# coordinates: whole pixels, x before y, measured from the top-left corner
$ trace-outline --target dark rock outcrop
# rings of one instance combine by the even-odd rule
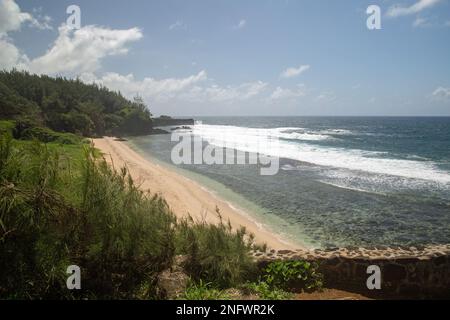
[[[195,121],[194,119],[177,119],[165,116],[161,116],[161,117],[152,119],[154,128],[155,127],[172,126],[180,126],[185,125],[189,126],[190,125],[194,125]]]
[[[174,260],[173,264],[170,268],[165,270],[159,274],[158,279],[157,285],[160,292],[163,297],[167,299],[176,299],[181,297],[184,293],[188,284],[189,276],[185,272],[183,267],[186,257],[184,256],[176,256]]]

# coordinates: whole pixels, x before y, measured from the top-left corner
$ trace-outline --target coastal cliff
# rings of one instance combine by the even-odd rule
[[[168,126],[191,125],[194,125],[195,121],[194,119],[178,118],[174,118],[167,116],[160,116],[160,117],[152,119],[153,123],[153,126],[157,127]]]

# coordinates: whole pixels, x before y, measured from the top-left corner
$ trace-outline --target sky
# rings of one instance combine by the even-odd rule
[[[154,115],[190,116],[269,115],[290,116],[298,115],[369,116],[450,116],[450,0],[348,0],[344,1],[316,0],[158,0],[100,0],[92,1],[70,0],[0,0],[0,69],[23,69],[32,73],[78,78],[87,83],[98,83],[132,98],[137,95],[142,96]],[[369,30],[366,23],[369,16],[366,11],[370,5],[380,6],[381,29]],[[78,5],[81,11],[80,29],[73,30],[66,25],[69,5]]]

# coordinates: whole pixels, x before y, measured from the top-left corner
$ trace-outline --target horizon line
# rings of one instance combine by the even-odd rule
[[[265,117],[286,117],[284,118],[291,117],[349,117],[360,118],[364,117],[369,118],[446,118],[450,117],[450,113],[449,115],[164,115],[163,114],[156,116],[152,116],[156,118],[163,116],[178,117],[184,118],[205,117]]]

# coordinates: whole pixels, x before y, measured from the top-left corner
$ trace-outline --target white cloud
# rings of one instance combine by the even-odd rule
[[[10,41],[6,36],[0,36],[0,70],[5,69],[9,70],[13,68],[24,69],[26,68],[26,64],[28,63],[28,59],[26,55],[22,54],[18,48],[13,44]]]
[[[11,31],[15,31],[20,29],[22,23],[33,20],[32,16],[28,13],[22,12],[19,6],[12,0],[0,0],[0,34],[5,34]]]
[[[27,13],[22,13],[13,0],[0,0],[2,7],[0,25],[0,68],[13,68],[24,69],[34,73],[51,75],[58,74],[70,77],[77,76],[84,82],[101,84],[112,90],[119,91],[130,98],[139,93],[151,105],[154,101],[175,103],[178,101],[208,104],[213,102],[226,103],[245,101],[256,98],[265,91],[268,84],[261,81],[248,82],[236,85],[221,86],[215,83],[213,79],[208,79],[206,71],[202,71],[186,77],[159,79],[148,77],[142,79],[136,79],[133,74],[124,75],[112,72],[100,73],[101,62],[105,57],[128,53],[127,45],[142,38],[142,33],[140,29],[115,30],[91,25],[85,26],[78,30],[73,30],[62,24],[58,29],[58,35],[45,54],[31,60],[16,47],[8,36],[6,32],[18,30],[25,21],[35,28],[47,29],[51,28],[51,18],[43,14],[41,9],[36,9],[32,12],[38,19]],[[179,20],[169,28],[172,30],[187,27]],[[245,20],[241,20],[237,27],[241,28],[245,26]],[[194,61],[192,65],[198,64]]]
[[[418,13],[426,9],[430,8],[440,2],[442,1],[440,0],[419,0],[419,1],[410,6],[405,6],[399,5],[397,4],[390,7],[387,12],[387,16],[394,17],[410,15]]]
[[[236,86],[222,86],[215,84],[207,86],[196,86],[179,96],[180,99],[189,101],[202,103],[209,102],[223,102],[228,103],[233,102],[244,101],[255,97],[261,94],[266,88],[268,84],[261,81],[255,81],[241,84]]]
[[[429,26],[429,23],[427,19],[419,17],[418,17],[414,20],[413,25],[413,27],[417,28],[420,27],[424,27]]]
[[[6,69],[15,68],[28,70],[32,72],[50,74],[61,73],[67,75],[86,72],[93,72],[99,68],[101,59],[107,56],[122,54],[127,52],[126,44],[141,38],[142,34],[140,30],[136,28],[125,30],[114,30],[93,26],[86,26],[78,30],[71,30],[63,25],[58,29],[59,34],[57,39],[45,54],[30,61],[25,54],[21,53],[8,36],[8,32],[19,30],[22,24],[27,23],[32,27],[43,29],[51,29],[51,18],[43,14],[40,8],[33,11],[37,18],[28,13],[22,12],[18,5],[12,0],[0,0],[0,67]]]
[[[292,99],[304,96],[306,94],[304,85],[300,83],[295,89],[291,89],[278,87],[274,90],[270,97],[271,100]]]
[[[33,16],[36,18],[33,18],[31,22],[33,26],[34,26],[42,30],[53,30],[53,25],[52,27],[51,23],[53,19],[49,16],[43,14],[43,10],[42,7],[38,7],[40,8],[34,8],[33,11]]]
[[[207,75],[205,71],[202,71],[197,74],[184,78],[171,78],[158,80],[153,78],[148,77],[141,80],[136,80],[133,74],[121,75],[117,73],[107,73],[98,79],[93,73],[82,74],[81,79],[89,84],[93,82],[106,86],[112,90],[121,91],[126,96],[130,98],[138,94],[148,99],[165,100],[170,98],[196,84],[207,79]]]
[[[325,91],[327,92],[323,92],[318,95],[315,100],[319,102],[331,102],[337,99],[336,95],[331,91]]]
[[[85,26],[78,30],[73,30],[62,24],[58,29],[58,36],[46,53],[30,61],[11,41],[7,35],[9,31],[18,30],[25,21],[38,28],[49,28],[52,19],[42,14],[42,9],[35,9],[34,13],[40,18],[35,20],[30,14],[21,12],[19,7],[11,0],[0,0],[2,6],[0,26],[0,68],[14,68],[25,69],[37,74],[59,74],[67,76],[80,76],[81,80],[88,83],[94,82],[105,86],[113,90],[120,91],[129,98],[140,93],[148,102],[159,101],[167,101],[173,99],[184,99],[197,102],[223,102],[242,101],[256,97],[265,90],[267,83],[259,81],[245,83],[233,86],[221,86],[214,83],[212,79],[208,79],[206,71],[200,71],[199,73],[182,78],[155,79],[148,76],[142,80],[136,79],[133,74],[124,75],[112,72],[102,74],[98,73],[102,59],[108,56],[128,53],[127,45],[142,38],[142,33],[140,29],[115,30],[91,25]],[[178,21],[170,27],[171,30],[186,27],[182,22]],[[38,24],[38,19],[48,24]],[[240,21],[240,27],[244,26],[245,22]],[[203,84],[206,80],[210,83]]]
[[[245,27],[247,23],[248,22],[244,19],[241,19],[238,24],[233,27],[235,29],[241,29]]]
[[[14,0],[0,0],[0,35],[3,34],[4,35],[11,31],[15,31],[19,30],[23,23],[27,23],[31,26],[43,30],[48,29],[52,29],[51,22],[51,18],[46,15],[42,15],[41,9],[34,9],[33,12],[37,15],[35,17],[29,13],[23,12],[21,11],[20,7],[16,4]]]
[[[438,87],[432,94],[433,98],[437,99],[438,100],[450,100],[450,88]]]
[[[127,53],[126,44],[142,38],[142,32],[137,28],[133,28],[125,30],[116,30],[93,26],[85,26],[78,30],[70,30],[67,26],[63,25],[58,29],[59,35],[51,48],[42,56],[30,61],[29,68],[31,72],[52,74],[59,73],[77,73],[92,72],[96,70],[100,67],[100,61],[103,57]]]
[[[268,84],[264,82],[260,81],[255,81],[257,82],[246,83],[239,86],[240,89],[242,93],[241,98],[242,99],[248,99],[260,94],[266,88]]]
[[[185,29],[187,28],[187,25],[183,23],[184,22],[179,20],[169,26],[169,30],[170,30]]]
[[[142,80],[136,80],[133,74],[125,75],[121,75],[117,73],[107,73],[100,77],[96,77],[93,73],[86,73],[81,76],[81,80],[88,83],[95,83],[103,85],[112,90],[120,91],[126,96],[130,98],[138,94],[142,96],[150,105],[152,101],[162,102],[166,102],[170,100],[175,100],[199,103],[218,102],[223,102],[227,103],[231,102],[248,100],[257,96],[265,90],[267,83],[259,81],[245,83],[235,86],[222,86],[215,84],[201,84],[209,80],[206,71],[202,70],[197,74],[182,78],[155,79],[147,77]]]
[[[297,68],[294,67],[288,68],[281,73],[280,77],[285,78],[290,78],[295,77],[310,69],[310,66],[308,65],[302,65]]]
[[[18,31],[24,23],[27,23],[31,26],[41,29],[47,29],[51,28],[49,24],[51,20],[48,16],[43,17],[39,15],[38,19],[34,18],[31,14],[21,11],[20,7],[12,0],[0,0],[0,69],[12,69],[10,68],[27,69],[29,61],[26,55],[22,53],[14,44],[12,40],[8,35],[9,32]]]

